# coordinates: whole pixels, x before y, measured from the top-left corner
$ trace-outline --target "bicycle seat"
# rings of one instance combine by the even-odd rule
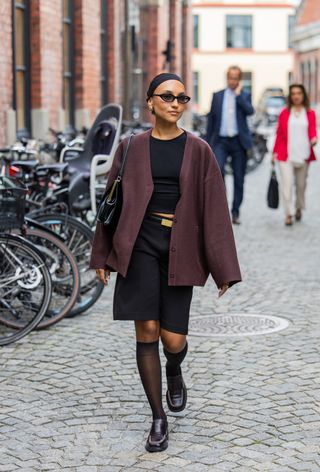
[[[84,198],[80,200],[75,202],[72,204],[72,208],[75,210],[82,211],[89,210],[91,207],[91,199],[89,198]]]
[[[27,161],[16,161],[12,162],[12,165],[15,166],[19,167],[24,170],[33,170],[38,166],[39,162],[38,160],[29,160]]]

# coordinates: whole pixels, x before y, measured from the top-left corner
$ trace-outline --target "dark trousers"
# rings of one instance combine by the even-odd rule
[[[232,209],[232,216],[238,217],[241,204],[243,200],[244,186],[244,182],[247,160],[246,150],[241,145],[238,136],[230,138],[228,137],[219,137],[214,147],[214,152],[216,156],[223,178],[225,173],[225,165],[228,157],[231,156],[231,163],[234,179],[234,191]]]

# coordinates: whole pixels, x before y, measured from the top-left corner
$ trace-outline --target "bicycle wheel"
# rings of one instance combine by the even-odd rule
[[[23,236],[34,244],[42,254],[44,258],[46,266],[50,271],[52,282],[52,296],[50,304],[43,318],[36,329],[45,328],[54,324],[67,315],[75,304],[80,290],[80,276],[75,257],[63,242],[56,236],[46,231],[39,229],[26,228]]]
[[[45,264],[42,255],[31,243],[16,235],[2,234],[0,237],[0,345],[5,345],[19,340],[37,326],[45,314],[49,305],[51,297],[51,278],[50,273]]]
[[[65,243],[76,259],[80,275],[80,289],[77,302],[66,317],[72,317],[84,312],[96,302],[102,294],[104,286],[96,277],[94,271],[88,270],[94,233],[87,225],[81,222],[74,217],[62,214],[37,215],[35,219],[48,227],[64,238]]]

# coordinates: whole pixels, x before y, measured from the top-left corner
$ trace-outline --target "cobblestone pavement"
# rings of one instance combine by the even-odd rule
[[[87,314],[74,319],[66,319],[48,330],[33,333],[19,342],[1,349],[0,396],[0,471],[77,471],[82,472],[155,471],[176,472],[182,469],[187,472],[320,471],[320,368],[319,349],[320,327],[319,254],[320,204],[320,165],[312,165],[307,196],[308,208],[301,223],[285,228],[282,210],[273,211],[266,208],[265,195],[270,168],[268,158],[257,171],[248,176],[241,225],[235,231],[244,280],[218,301],[217,292],[211,281],[202,289],[196,289],[191,317],[212,313],[256,313],[282,316],[290,321],[288,329],[268,335],[214,338],[189,336],[190,349],[184,365],[184,372],[189,394],[187,409],[179,414],[169,414],[170,432],[170,446],[164,453],[150,454],[143,449],[150,424],[150,414],[138,378],[135,362],[135,342],[132,323],[113,322],[111,318],[112,288],[105,290],[102,301]]]

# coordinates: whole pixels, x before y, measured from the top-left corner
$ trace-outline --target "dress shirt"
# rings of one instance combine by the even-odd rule
[[[236,95],[234,91],[229,88],[226,88],[224,94],[223,99],[222,112],[220,132],[220,136],[227,137],[233,137],[238,135],[238,129],[236,113]]]

